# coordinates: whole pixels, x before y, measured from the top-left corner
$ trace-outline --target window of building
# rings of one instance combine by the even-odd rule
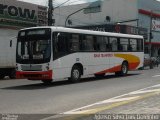
[[[88,7],[84,8],[84,14],[94,13],[101,12],[102,1],[95,1],[97,2],[92,2],[91,5],[90,3]]]
[[[95,7],[89,7],[84,9],[84,14],[94,13],[101,12],[101,6],[97,6]]]

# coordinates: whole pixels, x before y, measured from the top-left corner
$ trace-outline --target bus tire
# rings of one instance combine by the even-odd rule
[[[43,83],[44,84],[48,85],[52,83],[52,80],[41,80]]]
[[[123,76],[127,75],[128,71],[128,63],[127,62],[123,62],[121,68],[121,75]]]
[[[74,82],[72,83],[76,83],[79,82],[82,74],[81,71],[80,67],[76,65],[75,64],[72,68],[71,73],[71,78],[70,76],[69,81]]]

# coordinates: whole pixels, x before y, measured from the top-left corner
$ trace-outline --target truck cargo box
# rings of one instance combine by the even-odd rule
[[[19,30],[3,29],[5,28],[1,29],[0,30],[0,79],[4,78],[6,76],[10,76],[12,78],[15,73],[16,59],[16,44],[17,38],[16,38],[18,31]]]

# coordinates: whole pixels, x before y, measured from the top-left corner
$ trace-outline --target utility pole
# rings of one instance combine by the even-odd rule
[[[152,50],[151,52],[152,48],[152,44],[151,44],[153,36],[152,33],[152,25],[153,15],[153,11],[151,9],[150,20],[150,25],[149,38],[149,54],[151,58],[152,54]]]
[[[53,0],[49,0],[48,3],[48,26],[52,26],[53,24],[53,17],[52,19],[53,15],[53,9],[54,11],[53,6]]]

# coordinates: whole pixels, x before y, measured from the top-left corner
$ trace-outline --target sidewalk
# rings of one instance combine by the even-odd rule
[[[147,88],[129,93],[121,96],[103,101],[92,106],[87,107],[85,108],[79,109],[75,111],[70,111],[72,112],[63,115],[55,116],[48,119],[46,120],[80,120],[160,120],[160,85],[158,85],[148,88]]]
[[[113,109],[101,112],[101,114],[114,114],[112,113],[117,114],[160,114],[160,93],[157,93],[156,95],[148,97],[147,98],[136,101],[130,104],[128,104],[114,108]]]

